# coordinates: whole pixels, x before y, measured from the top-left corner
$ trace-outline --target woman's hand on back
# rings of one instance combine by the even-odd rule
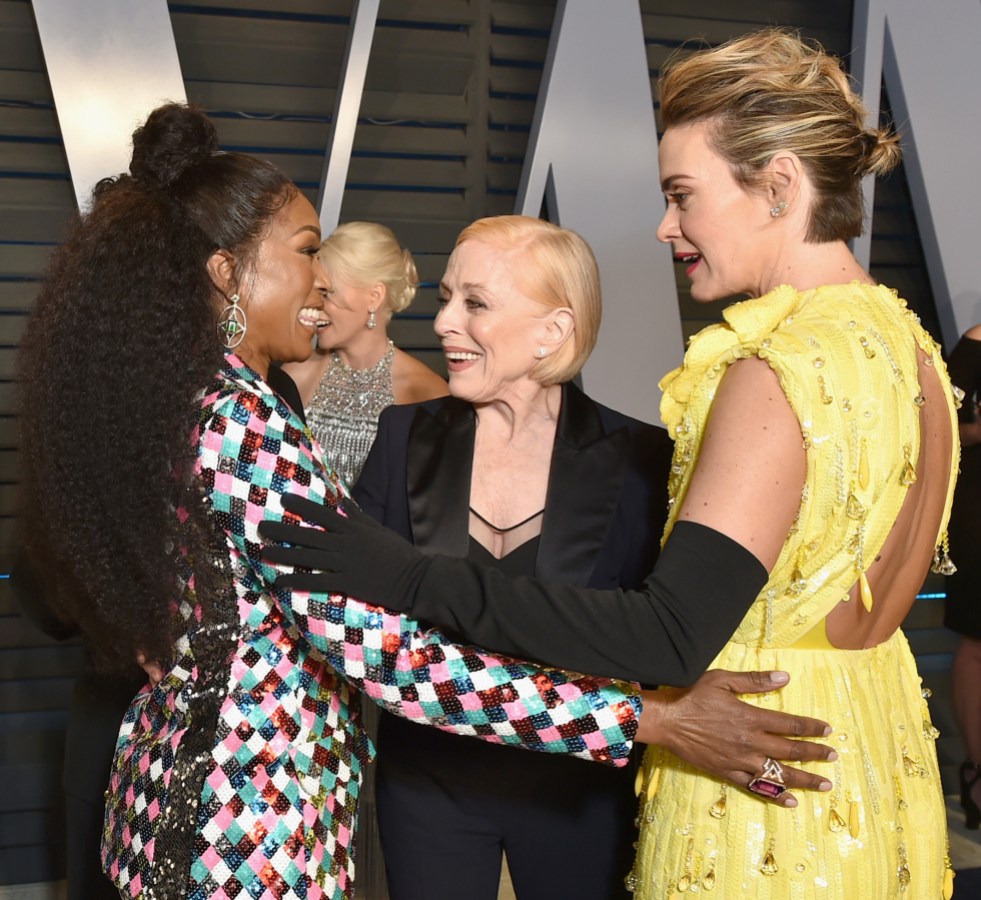
[[[688,689],[668,688],[642,692],[644,705],[636,740],[663,746],[693,766],[745,789],[761,773],[766,759],[800,762],[829,762],[837,758],[830,747],[803,738],[825,737],[831,733],[830,725],[819,720],[754,706],[739,699],[738,694],[770,692],[782,688],[790,678],[784,672],[735,672],[723,670],[710,670]],[[832,786],[828,778],[784,765],[781,770],[787,789],[828,791]],[[785,791],[775,802],[784,806],[797,806],[797,800]]]

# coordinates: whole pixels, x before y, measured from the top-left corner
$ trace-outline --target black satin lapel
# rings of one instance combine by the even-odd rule
[[[628,434],[625,428],[605,436],[598,411],[592,401],[572,385],[564,385],[562,406],[552,458],[536,575],[544,580],[587,585],[595,567],[598,555],[606,539],[618,505],[627,463]]]
[[[435,416],[422,408],[417,411],[410,430],[407,452],[407,497],[414,544],[428,552],[465,558],[468,551],[469,518],[468,514],[475,428],[473,410],[469,405],[449,398]]]

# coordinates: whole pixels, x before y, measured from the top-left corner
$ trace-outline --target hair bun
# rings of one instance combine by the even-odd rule
[[[901,159],[900,139],[898,134],[888,128],[879,128],[864,132],[862,136],[865,149],[864,165],[860,174],[884,175],[896,167]]]
[[[150,189],[160,189],[170,187],[190,169],[206,159],[219,148],[217,133],[212,123],[201,108],[181,103],[168,103],[152,111],[144,123],[133,134],[133,153],[130,165],[130,173],[139,184]]]

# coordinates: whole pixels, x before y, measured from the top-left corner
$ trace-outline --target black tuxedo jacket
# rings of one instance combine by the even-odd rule
[[[612,871],[626,871],[633,853],[634,767],[585,766],[577,759],[466,740],[383,713],[379,722],[378,801],[385,849],[400,860],[398,848],[410,839],[404,832],[425,821],[442,821],[446,802],[465,812],[466,821],[500,821],[500,816],[517,817],[555,859],[573,843],[556,848],[581,823],[576,845],[594,847],[597,859],[611,860]],[[667,509],[667,483],[671,446],[665,430],[636,421],[596,403],[570,383],[563,386],[534,574],[543,580],[597,588],[640,587],[656,562]],[[427,552],[465,558],[469,551],[469,510],[476,422],[473,406],[456,398],[448,397],[418,404],[388,407],[380,416],[377,436],[353,493],[365,511]],[[438,845],[443,851],[454,842],[444,826]],[[448,852],[447,857],[468,866],[469,857]],[[590,810],[596,810],[603,824],[597,832]],[[501,492],[514,489],[504,480]]]
[[[640,586],[656,562],[667,509],[667,482],[672,446],[665,429],[637,421],[596,403],[571,383],[563,385],[562,401],[553,450],[535,575],[544,580],[601,588]],[[447,397],[421,403],[390,407],[381,413],[378,434],[353,494],[364,511],[426,551],[464,558],[468,553],[469,498],[476,422],[473,407],[463,400]]]
[[[572,384],[565,384],[551,461],[541,535],[534,574],[544,580],[598,588],[639,587],[655,565],[666,515],[671,443],[664,430],[624,416],[593,401]],[[353,494],[366,512],[428,552],[466,558],[469,550],[469,505],[476,421],[473,407],[463,400],[447,397],[416,404],[389,407],[380,415],[378,433]],[[633,802],[631,770],[581,765],[575,760],[468,742],[382,714],[379,732],[379,771],[387,780],[411,783],[416,773],[437,770],[440,779],[467,785],[467,793],[480,792],[481,773],[493,772],[497,800],[503,784],[519,796],[542,790],[535,785],[561,785],[561,796],[615,793],[628,799],[624,821]]]

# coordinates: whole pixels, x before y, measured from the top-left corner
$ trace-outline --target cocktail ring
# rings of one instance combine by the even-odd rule
[[[764,762],[761,773],[749,782],[748,789],[753,792],[769,799],[778,799],[787,789],[783,779],[783,769],[779,762],[771,758],[767,757]]]

